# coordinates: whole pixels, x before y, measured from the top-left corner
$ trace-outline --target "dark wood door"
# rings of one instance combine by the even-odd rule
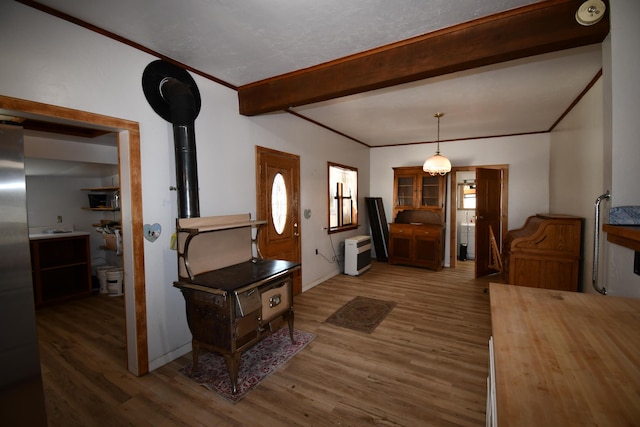
[[[476,249],[475,260],[476,278],[483,277],[498,271],[489,267],[491,259],[490,228],[493,230],[498,245],[500,245],[501,239],[501,210],[502,188],[502,171],[499,169],[494,169],[476,168],[476,225],[475,229],[476,235]]]
[[[257,219],[266,220],[267,224],[262,227],[259,233],[258,243],[262,256],[267,259],[280,259],[301,263],[300,220],[300,211],[299,206],[300,194],[300,160],[299,156],[261,147],[256,147],[256,175]],[[299,294],[302,289],[300,268],[293,273],[293,294]]]

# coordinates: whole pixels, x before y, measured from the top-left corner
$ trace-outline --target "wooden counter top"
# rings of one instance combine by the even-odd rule
[[[640,226],[636,225],[621,225],[603,224],[603,231],[607,233],[607,241],[620,245],[636,251],[640,251]]]
[[[498,426],[631,426],[640,424],[640,299],[623,298],[498,284],[492,283],[490,287],[492,326],[494,349]]]

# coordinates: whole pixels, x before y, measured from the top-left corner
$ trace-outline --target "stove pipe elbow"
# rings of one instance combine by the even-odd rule
[[[173,77],[165,77],[160,84],[160,93],[169,106],[171,115],[171,121],[174,125],[185,126],[193,124],[198,114],[195,100],[189,87]]]

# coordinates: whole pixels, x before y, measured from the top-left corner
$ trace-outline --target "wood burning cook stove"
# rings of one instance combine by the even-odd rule
[[[249,214],[200,218],[194,122],[201,108],[200,94],[195,82],[188,72],[174,64],[161,60],[150,62],[144,70],[142,84],[145,97],[156,113],[173,125],[178,206],[177,232],[179,279],[173,284],[182,291],[186,302],[187,319],[193,338],[193,370],[197,370],[198,356],[201,348],[223,354],[230,374],[233,392],[237,393],[237,373],[242,352],[275,329],[274,322],[281,318],[288,322],[292,343],[294,318],[293,309],[292,274],[301,264],[287,261],[262,259],[257,244],[257,234],[264,221],[252,221]],[[254,240],[252,230],[257,233]]]
[[[298,263],[281,260],[267,260],[252,256],[254,247],[259,255],[256,244],[258,228],[265,221],[251,221],[249,214],[217,217],[178,219],[178,243],[179,279],[173,285],[180,289],[185,299],[188,325],[192,334],[193,360],[193,371],[197,370],[199,352],[203,349],[221,354],[227,364],[233,392],[237,392],[238,370],[242,352],[276,330],[282,319],[288,323],[290,337],[293,344],[294,316],[292,282],[293,271],[301,267]],[[252,229],[256,229],[256,237],[252,237]]]

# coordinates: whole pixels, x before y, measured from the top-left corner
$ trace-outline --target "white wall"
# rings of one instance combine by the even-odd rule
[[[92,231],[91,224],[99,222],[100,217],[95,216],[102,214],[80,208],[90,206],[86,191],[82,191],[81,188],[95,187],[101,185],[101,178],[84,178],[57,176],[27,176],[27,202],[29,223],[30,227],[37,227],[53,225],[57,224],[57,216],[61,216],[63,223],[74,225],[76,231]]]
[[[592,283],[594,232],[594,219],[595,215],[594,204],[597,197],[606,192],[603,175],[603,86],[601,77],[596,83],[574,108],[551,133],[550,182],[550,210],[555,213],[574,215],[584,218],[583,239],[582,292],[597,293],[593,288]],[[603,215],[607,209],[606,203],[600,207]],[[601,234],[600,241],[607,237]]]
[[[24,136],[24,151],[25,157],[32,159],[51,159],[64,161],[83,162],[96,164],[117,166],[118,162],[118,149],[114,146],[116,139],[114,135],[109,134],[94,138],[88,138],[72,137],[64,135],[46,134],[41,132],[27,131]],[[106,166],[102,169],[109,170],[113,169]],[[29,174],[29,167],[27,163],[27,174]],[[111,185],[119,184],[116,182]]]
[[[635,205],[640,205],[640,192],[637,187],[640,180],[640,168],[638,164],[640,157],[640,121],[637,116],[640,109],[640,85],[637,80],[640,75],[640,56],[638,52],[640,37],[640,28],[636,21],[640,13],[640,2],[633,0],[610,0],[610,14],[611,32],[603,44],[604,110],[604,162],[605,166],[604,177],[605,183],[610,185],[612,195],[608,207]],[[609,294],[640,298],[640,276],[633,274],[633,250],[614,244],[606,244],[606,260],[604,270],[606,274],[605,284]]]
[[[148,224],[159,223],[164,233],[153,243],[145,241],[145,261],[147,317],[150,368],[154,369],[190,350],[191,336],[188,329],[182,295],[171,285],[177,277],[176,254],[168,247],[177,214],[176,194],[168,189],[175,184],[172,125],[156,115],[142,93],[141,79],[144,68],[156,58],[15,2],[1,2],[0,7],[0,37],[3,41],[5,58],[0,69],[0,94],[136,121],[140,124],[141,144],[143,221]],[[340,271],[340,267],[315,254],[315,248],[331,253],[329,236],[321,230],[327,221],[327,160],[356,167],[359,171],[360,205],[369,191],[369,155],[366,147],[285,113],[252,118],[238,115],[237,92],[194,75],[202,98],[202,109],[195,123],[200,189],[201,216],[250,212],[255,218],[255,145],[291,152],[301,156],[301,209],[312,209],[312,218],[302,220],[303,289],[307,289]],[[364,232],[360,229],[332,236],[335,249],[344,238]]]

